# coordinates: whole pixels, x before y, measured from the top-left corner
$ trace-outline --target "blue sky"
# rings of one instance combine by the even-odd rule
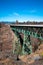
[[[43,0],[0,0],[0,21],[16,21],[17,20],[22,22],[23,21],[29,21],[27,20],[34,21],[43,21]]]

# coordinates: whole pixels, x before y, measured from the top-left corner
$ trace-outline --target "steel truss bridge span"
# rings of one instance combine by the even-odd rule
[[[23,26],[19,25],[13,25],[15,26],[11,25],[12,30],[14,30],[20,33],[26,34],[32,36],[36,38],[38,38],[42,40],[43,40],[43,25],[25,25],[27,26],[23,25],[25,26],[21,25]]]
[[[22,47],[22,52],[23,54],[26,54],[24,49],[25,49],[25,46],[28,46],[28,44],[30,44],[31,40],[28,40],[28,37],[27,36],[31,36],[40,40],[43,40],[43,25],[10,25],[12,30],[15,31],[14,34],[15,32],[18,32],[19,34],[21,33],[24,34],[24,37],[23,37],[23,47]],[[32,53],[32,46],[30,47],[30,53]],[[25,42],[25,41],[28,41],[28,42]],[[25,44],[27,44],[25,45]],[[18,34],[17,35],[18,35]],[[29,43],[28,42],[29,42]],[[27,52],[28,52],[28,51]]]

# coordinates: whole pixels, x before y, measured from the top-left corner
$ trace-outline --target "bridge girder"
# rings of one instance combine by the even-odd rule
[[[30,31],[27,29],[28,30],[16,28],[12,28],[12,30],[14,30],[20,33],[23,33],[24,35],[24,31],[26,35],[28,35],[32,36],[36,38],[38,38],[42,40],[43,40],[43,32],[39,32],[38,34],[38,32]]]
[[[33,37],[38,39],[43,40],[42,32],[38,33],[39,32],[34,32],[32,29],[32,31],[27,28],[27,29],[20,27],[11,27],[12,29],[13,30],[19,33],[20,33],[24,34],[23,43],[22,53],[25,54],[26,54],[24,50],[25,48],[24,49],[25,39],[25,35],[29,35]],[[32,53],[32,46],[30,46],[31,52],[29,53]],[[30,29],[31,29],[31,28],[30,27]],[[35,27],[35,29],[36,29],[36,28]],[[40,28],[39,29],[40,31]]]

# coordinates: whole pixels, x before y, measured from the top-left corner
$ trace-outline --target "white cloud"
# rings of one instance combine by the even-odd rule
[[[8,15],[8,17],[19,16],[20,16],[19,13],[15,12],[13,12],[13,13]]]
[[[17,12],[13,13],[14,15],[19,16],[19,13],[15,13]]]
[[[36,13],[36,10],[31,10],[28,12],[32,13]]]
[[[5,17],[1,17],[0,20],[1,21],[16,21],[17,20],[21,22],[22,21],[29,21],[27,20],[34,21],[43,21],[43,17],[39,16],[41,17],[37,16],[35,16],[31,15],[33,16],[29,15],[20,15],[19,13],[13,12],[15,13],[9,14],[9,15]],[[35,10],[31,10],[30,13],[35,13],[36,11]]]
[[[34,9],[32,10],[23,10],[23,12],[28,13],[36,13],[38,11]]]
[[[7,15],[9,16],[2,17],[1,16],[0,21],[13,21],[19,18],[20,17],[19,13],[14,12],[14,13]]]

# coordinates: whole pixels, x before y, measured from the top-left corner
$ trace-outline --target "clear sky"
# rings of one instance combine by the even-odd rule
[[[27,21],[29,20],[32,21],[30,20],[35,21],[33,20],[38,21],[43,21],[43,0],[0,0],[0,21],[13,21],[17,20],[20,21]]]

